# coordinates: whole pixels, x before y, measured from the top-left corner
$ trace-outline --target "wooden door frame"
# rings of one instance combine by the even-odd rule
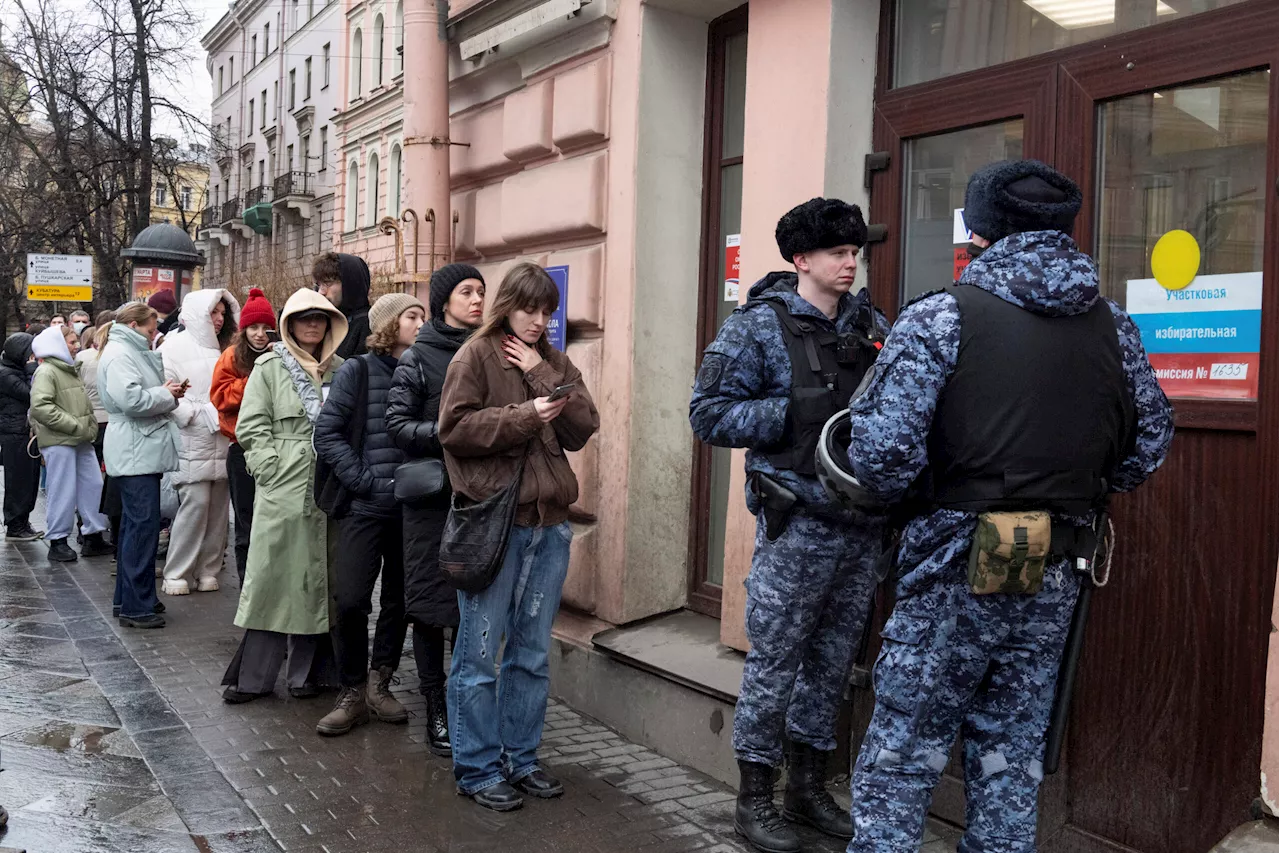
[[[697,347],[696,359],[699,369],[704,351],[718,333],[717,310],[723,299],[719,280],[719,247],[721,186],[720,172],[724,166],[743,162],[741,157],[724,159],[720,156],[723,146],[723,99],[726,73],[725,46],[727,39],[747,32],[748,10],[745,4],[710,22],[708,26],[708,52],[705,103],[702,216],[700,250]],[[707,543],[710,528],[712,447],[695,438],[693,442],[691,521],[688,548],[688,608],[719,619],[721,611],[722,586],[707,582]]]
[[[890,154],[889,168],[872,175],[870,221],[888,226],[887,239],[869,247],[870,284],[875,302],[893,317],[900,312],[907,141],[1021,117],[1024,122],[1024,156],[1046,160],[1077,180],[1086,200],[1073,234],[1083,249],[1094,254],[1096,219],[1097,105],[1110,99],[1267,68],[1271,70],[1266,171],[1262,330],[1273,333],[1278,324],[1280,289],[1277,284],[1277,69],[1276,11],[1272,0],[1252,0],[1097,41],[906,87],[891,88],[896,32],[895,0],[883,0],[881,11],[873,134],[874,150]],[[1278,447],[1277,382],[1278,348],[1274,335],[1261,346],[1258,401],[1175,400],[1175,423],[1180,430],[1257,434],[1260,478],[1259,494],[1272,496],[1249,511],[1257,514],[1258,531],[1274,523]],[[1071,849],[1078,840],[1051,839],[1052,833],[1070,826],[1070,740],[1058,776],[1047,778],[1042,789],[1040,843],[1048,849]],[[944,784],[935,792],[934,805],[949,815],[963,816],[963,790]],[[1265,642],[1256,652],[1265,659]]]

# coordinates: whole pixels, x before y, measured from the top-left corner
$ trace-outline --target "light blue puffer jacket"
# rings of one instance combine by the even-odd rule
[[[105,350],[101,355],[98,368],[99,395],[109,418],[104,444],[104,458],[108,475],[114,477],[158,474],[179,469],[180,432],[170,415],[177,407],[177,401],[163,385],[165,380],[163,361],[159,353],[151,351],[145,337],[130,327],[116,323],[112,325]]]

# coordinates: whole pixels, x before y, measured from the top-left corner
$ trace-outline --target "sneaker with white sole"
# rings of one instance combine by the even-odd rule
[[[218,591],[220,588],[218,580],[215,578],[201,578],[197,584],[197,591],[204,592]]]
[[[187,581],[182,579],[173,580],[167,579],[163,582],[162,591],[168,595],[185,595],[190,594],[191,590]]]

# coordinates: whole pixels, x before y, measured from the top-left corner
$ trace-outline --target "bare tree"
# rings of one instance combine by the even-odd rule
[[[30,251],[62,251],[93,254],[96,263],[99,307],[119,305],[128,295],[127,267],[118,255],[149,222],[157,158],[153,130],[157,116],[168,116],[193,137],[207,139],[208,129],[197,115],[157,93],[157,83],[168,79],[176,85],[183,50],[191,43],[197,21],[181,0],[94,0],[91,6],[74,14],[57,6],[56,0],[15,0],[13,30],[2,34],[10,78],[9,95],[0,99],[0,146],[8,145],[23,165],[25,183],[0,170],[0,216],[5,224],[22,215],[32,185],[38,185],[46,213],[38,227],[10,237],[7,227],[0,248],[0,292],[0,309],[21,313],[21,299],[13,299],[13,277],[6,275],[18,256]]]

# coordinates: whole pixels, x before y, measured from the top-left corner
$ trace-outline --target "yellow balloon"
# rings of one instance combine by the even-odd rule
[[[1153,276],[1162,287],[1171,290],[1180,290],[1189,285],[1196,277],[1201,259],[1201,251],[1194,237],[1185,230],[1172,230],[1163,235],[1157,242],[1152,252],[1151,263]]]

